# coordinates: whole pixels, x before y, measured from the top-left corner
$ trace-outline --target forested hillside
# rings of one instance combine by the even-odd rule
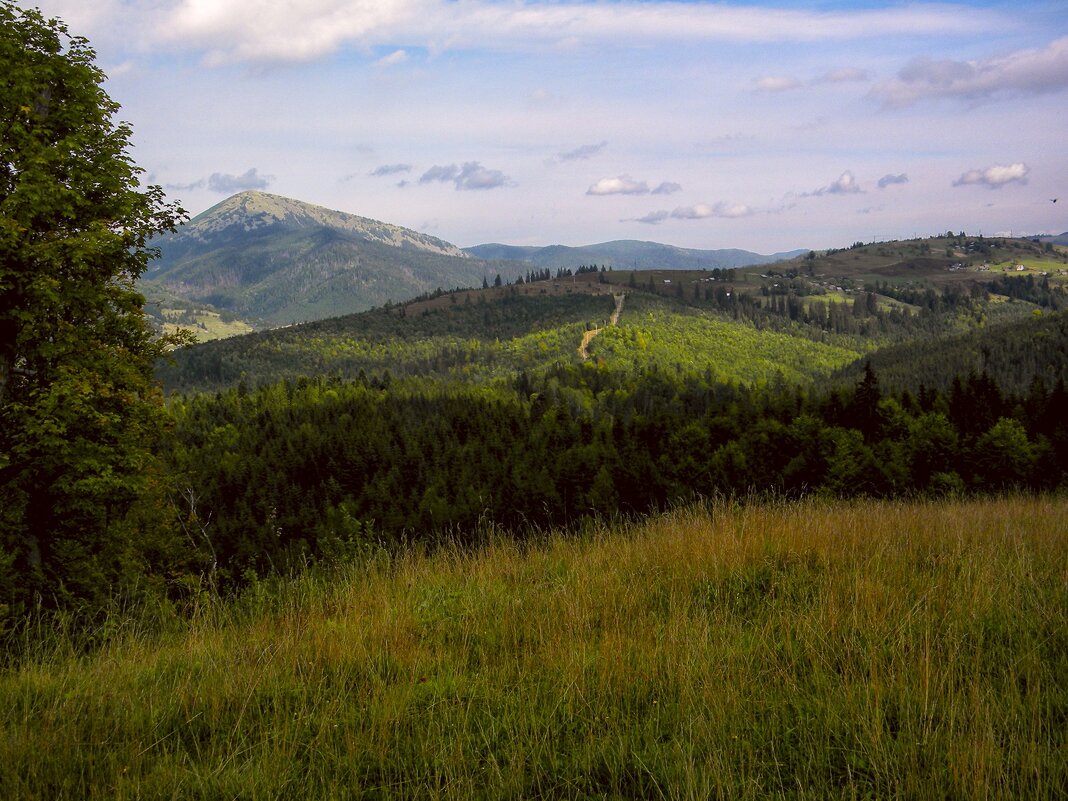
[[[514,531],[568,524],[589,515],[642,514],[697,497],[724,494],[883,496],[1000,491],[1011,487],[1054,490],[1068,479],[1068,422],[1065,418],[1068,326],[1058,287],[1038,303],[951,288],[903,302],[887,286],[840,302],[775,294],[773,277],[758,283],[726,273],[667,284],[651,275],[584,269],[581,273],[462,293],[441,293],[388,309],[205,345],[181,352],[163,374],[172,389],[201,387],[215,394],[171,396],[174,429],[166,447],[185,525],[196,532],[200,558],[224,584],[294,566],[372,542],[400,543],[410,537],[461,537],[486,519]],[[584,332],[594,330],[585,361],[577,351]],[[614,325],[607,320],[620,295],[622,312]]]
[[[1068,380],[1068,312],[1046,313],[1036,309],[1025,317],[995,323],[963,333],[932,340],[922,339],[891,345],[872,353],[869,360],[886,387],[917,392],[923,387],[948,391],[955,377],[984,372],[995,378],[1001,386],[1018,391],[1027,388],[1032,381],[1038,380],[1048,387]],[[847,383],[858,380],[864,365],[855,363],[835,373],[834,378]]]
[[[167,390],[229,387],[241,381],[249,385],[302,376],[331,375],[346,378],[388,370],[394,377],[408,375],[481,383],[492,380],[510,381],[518,371],[537,372],[574,358],[584,330],[605,325],[614,305],[612,294],[580,291],[554,296],[522,293],[512,288],[489,298],[477,293],[436,308],[422,308],[418,302],[348,317],[210,343],[175,354],[173,364],[162,364],[159,371]],[[726,383],[766,382],[780,376],[804,384],[858,357],[862,347],[856,338],[812,337],[760,328],[750,320],[735,321],[711,308],[688,305],[647,293],[631,293],[618,326],[608,328],[589,350],[597,363],[622,371],[660,367],[706,373]]]

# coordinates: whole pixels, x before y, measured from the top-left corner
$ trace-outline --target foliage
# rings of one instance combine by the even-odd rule
[[[159,373],[169,390],[215,390],[244,382],[250,386],[299,376],[330,375],[352,378],[388,369],[393,376],[408,375],[479,382],[511,380],[518,371],[541,372],[560,362],[576,361],[576,349],[584,328],[604,326],[614,306],[610,296],[579,293],[557,295],[521,294],[509,286],[500,299],[458,302],[439,309],[410,312],[406,305],[208,344],[177,352],[173,363],[160,365]],[[856,340],[820,333],[816,339],[797,329],[769,332],[744,319],[737,321],[716,311],[696,308],[642,293],[631,293],[618,327],[606,327],[591,349],[595,357],[617,371],[629,372],[650,367],[711,370],[721,382],[768,382],[781,375],[804,384],[850,362],[862,352]]]
[[[146,244],[151,235],[174,225],[181,210],[165,203],[159,187],[142,188],[129,154],[129,127],[113,120],[118,107],[101,88],[104,78],[85,39],[70,36],[63,24],[0,2],[0,61],[5,65],[0,90],[0,497],[0,573],[1,603],[14,613],[39,605],[47,607],[85,601],[92,606],[139,574],[136,523],[126,516],[152,479],[149,446],[163,423],[159,394],[153,383],[152,365],[169,344],[155,338],[142,313],[143,298],[132,286],[152,255]]]
[[[1051,283],[1047,275],[1036,281],[1034,274],[1023,276],[1003,275],[988,284],[989,290],[1015,300],[1024,300],[1041,307],[1056,310],[1068,308],[1068,292],[1064,286]]]
[[[336,550],[350,538],[397,547],[404,541],[472,531],[485,519],[521,535],[525,527],[563,524],[589,515],[642,514],[694,497],[762,491],[797,497],[814,492],[835,496],[889,496],[1029,488],[1048,490],[1068,486],[1068,423],[1058,411],[1068,399],[1062,382],[1049,388],[1039,379],[1023,394],[1008,393],[986,373],[959,377],[948,393],[926,390],[920,397],[883,390],[871,365],[853,388],[827,391],[804,390],[779,378],[760,385],[726,384],[711,370],[659,369],[655,362],[639,371],[613,370],[591,362],[557,363],[538,373],[521,372],[510,386],[374,374],[355,381],[302,379],[251,389],[241,387],[214,394],[171,398],[175,427],[165,454],[176,482],[198,496],[201,519],[210,519],[211,549],[223,586],[240,585],[246,573],[289,573]]]

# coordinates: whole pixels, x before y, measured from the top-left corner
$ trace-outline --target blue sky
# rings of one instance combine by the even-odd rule
[[[489,0],[41,0],[40,7],[90,39],[109,78],[107,89],[134,128],[135,160],[194,215],[243,188],[257,188],[424,231],[463,246],[487,242],[579,245],[615,239],[643,239],[696,248],[738,247],[765,253],[964,230],[970,233],[1058,233],[1068,230],[1068,8],[1065,2],[671,2],[501,2]]]

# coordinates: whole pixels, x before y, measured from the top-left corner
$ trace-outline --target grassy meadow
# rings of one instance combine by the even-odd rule
[[[203,309],[175,309],[163,308],[160,313],[163,322],[160,329],[165,333],[176,333],[184,330],[191,331],[197,342],[205,342],[250,333],[253,329],[251,325],[241,319],[224,319],[220,313]]]
[[[234,601],[204,600],[188,623],[119,633],[88,655],[77,655],[58,634],[0,675],[0,797],[7,799],[622,798],[658,799],[837,798],[1064,798],[1068,790],[1068,502],[1062,498],[1011,498],[942,502],[709,503],[635,523],[591,524],[579,532],[541,534],[522,544],[489,530],[481,547],[368,553],[365,559],[286,582],[256,583]]]

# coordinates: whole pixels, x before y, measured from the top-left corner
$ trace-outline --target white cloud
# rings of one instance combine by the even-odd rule
[[[180,0],[157,21],[158,38],[205,50],[209,63],[244,61],[306,61],[324,57],[349,42],[363,46],[424,46],[436,51],[474,47],[507,50],[533,47],[580,46],[591,43],[707,42],[827,42],[900,35],[960,34],[995,29],[1001,18],[997,13],[973,10],[963,17],[954,6],[913,6],[828,12],[679,2],[648,3],[631,0],[609,4],[575,2],[511,4],[474,0],[458,3],[441,0],[307,0],[298,4],[273,0]]]
[[[651,189],[647,181],[635,179],[628,175],[622,175],[617,177],[607,177],[601,179],[589,187],[586,194],[596,196],[619,195],[643,195],[647,194],[662,195],[673,194],[683,189],[679,183],[667,181],[663,182]]]
[[[435,182],[446,182],[454,180],[459,173],[459,167],[455,164],[449,165],[436,165],[428,169],[419,179],[419,183],[423,184]]]
[[[750,216],[755,213],[753,209],[747,205],[743,204],[736,204],[718,203],[713,208],[714,212],[714,216],[724,218],[732,219]]]
[[[137,68],[137,63],[129,59],[116,64],[107,66],[103,69],[109,79],[113,79],[135,72]]]
[[[407,61],[408,55],[406,51],[402,49],[398,49],[375,62],[377,66],[383,67],[387,67],[401,64]]]
[[[862,82],[869,79],[869,75],[867,71],[854,68],[840,68],[823,74],[813,81],[814,84],[828,83]]]
[[[801,197],[820,196],[827,194],[851,194],[862,193],[863,191],[851,171],[847,170],[840,175],[838,179],[825,186],[810,192],[803,193]]]
[[[358,42],[367,46],[375,44],[402,44],[391,35],[410,27],[419,28],[418,12],[425,3],[406,0],[306,0],[300,3],[280,3],[275,0],[182,0],[163,20],[159,31],[160,39],[178,42],[206,50],[209,65],[243,61],[311,61],[332,53],[345,42]]]
[[[650,190],[647,182],[635,180],[628,175],[623,175],[614,178],[608,177],[601,179],[589,187],[586,194],[596,196],[603,196],[620,194],[627,195],[635,195],[648,194]]]
[[[1026,184],[1030,169],[1025,163],[1016,163],[1009,165],[995,165],[982,169],[973,169],[966,172],[953,182],[953,186],[960,186],[976,184],[984,185],[992,189],[996,189],[1011,183]]]
[[[205,184],[205,179],[199,179],[195,181],[187,183],[169,183],[164,185],[164,189],[171,191],[175,191],[184,192],[196,190],[203,188]]]
[[[869,79],[869,75],[866,71],[854,68],[841,68],[821,74],[805,83],[795,77],[783,75],[775,76],[765,76],[755,80],[753,86],[753,93],[778,93],[800,89],[807,85],[814,86],[833,83],[861,82]]]
[[[230,194],[253,189],[266,189],[274,179],[274,176],[259,174],[257,168],[251,168],[243,174],[238,176],[215,172],[207,178],[202,178],[186,183],[174,183],[166,184],[164,188],[170,191],[188,192],[206,188],[214,192]]]
[[[411,171],[412,166],[408,164],[393,164],[389,165],[382,165],[376,168],[368,174],[372,177],[379,177],[388,176]]]
[[[795,78],[784,76],[767,76],[755,80],[754,85],[754,92],[763,93],[774,93],[787,91],[799,88],[802,86],[801,82]]]
[[[689,206],[678,207],[671,211],[663,210],[651,212],[633,221],[649,224],[657,224],[669,219],[688,220],[700,220],[712,218],[734,219],[753,215],[755,213],[752,208],[744,204],[733,204],[721,202],[712,205],[700,204]]]
[[[1006,56],[970,61],[933,60],[927,57],[914,59],[901,71],[896,79],[884,82],[873,88],[871,95],[889,107],[906,106],[926,98],[955,98],[978,100],[1000,95],[1049,93],[1068,89],[1068,37],[1060,37],[1041,49],[1022,50]]]
[[[663,182],[652,190],[652,194],[663,195],[673,194],[682,190],[682,186],[675,182]]]
[[[648,224],[657,224],[671,217],[671,212],[664,210],[660,211],[651,212],[642,217],[633,219],[633,221]],[[627,220],[622,221],[626,222]]]
[[[455,181],[456,189],[461,190],[486,190],[505,186],[511,183],[509,178],[502,171],[485,168],[477,162],[464,163]]]
[[[826,188],[826,192],[833,194],[843,194],[858,193],[862,191],[853,174],[849,171],[845,171],[837,180],[833,182]]]
[[[671,212],[670,216],[674,219],[692,220],[709,218],[715,216],[715,208],[704,203],[686,207],[678,207]]]

